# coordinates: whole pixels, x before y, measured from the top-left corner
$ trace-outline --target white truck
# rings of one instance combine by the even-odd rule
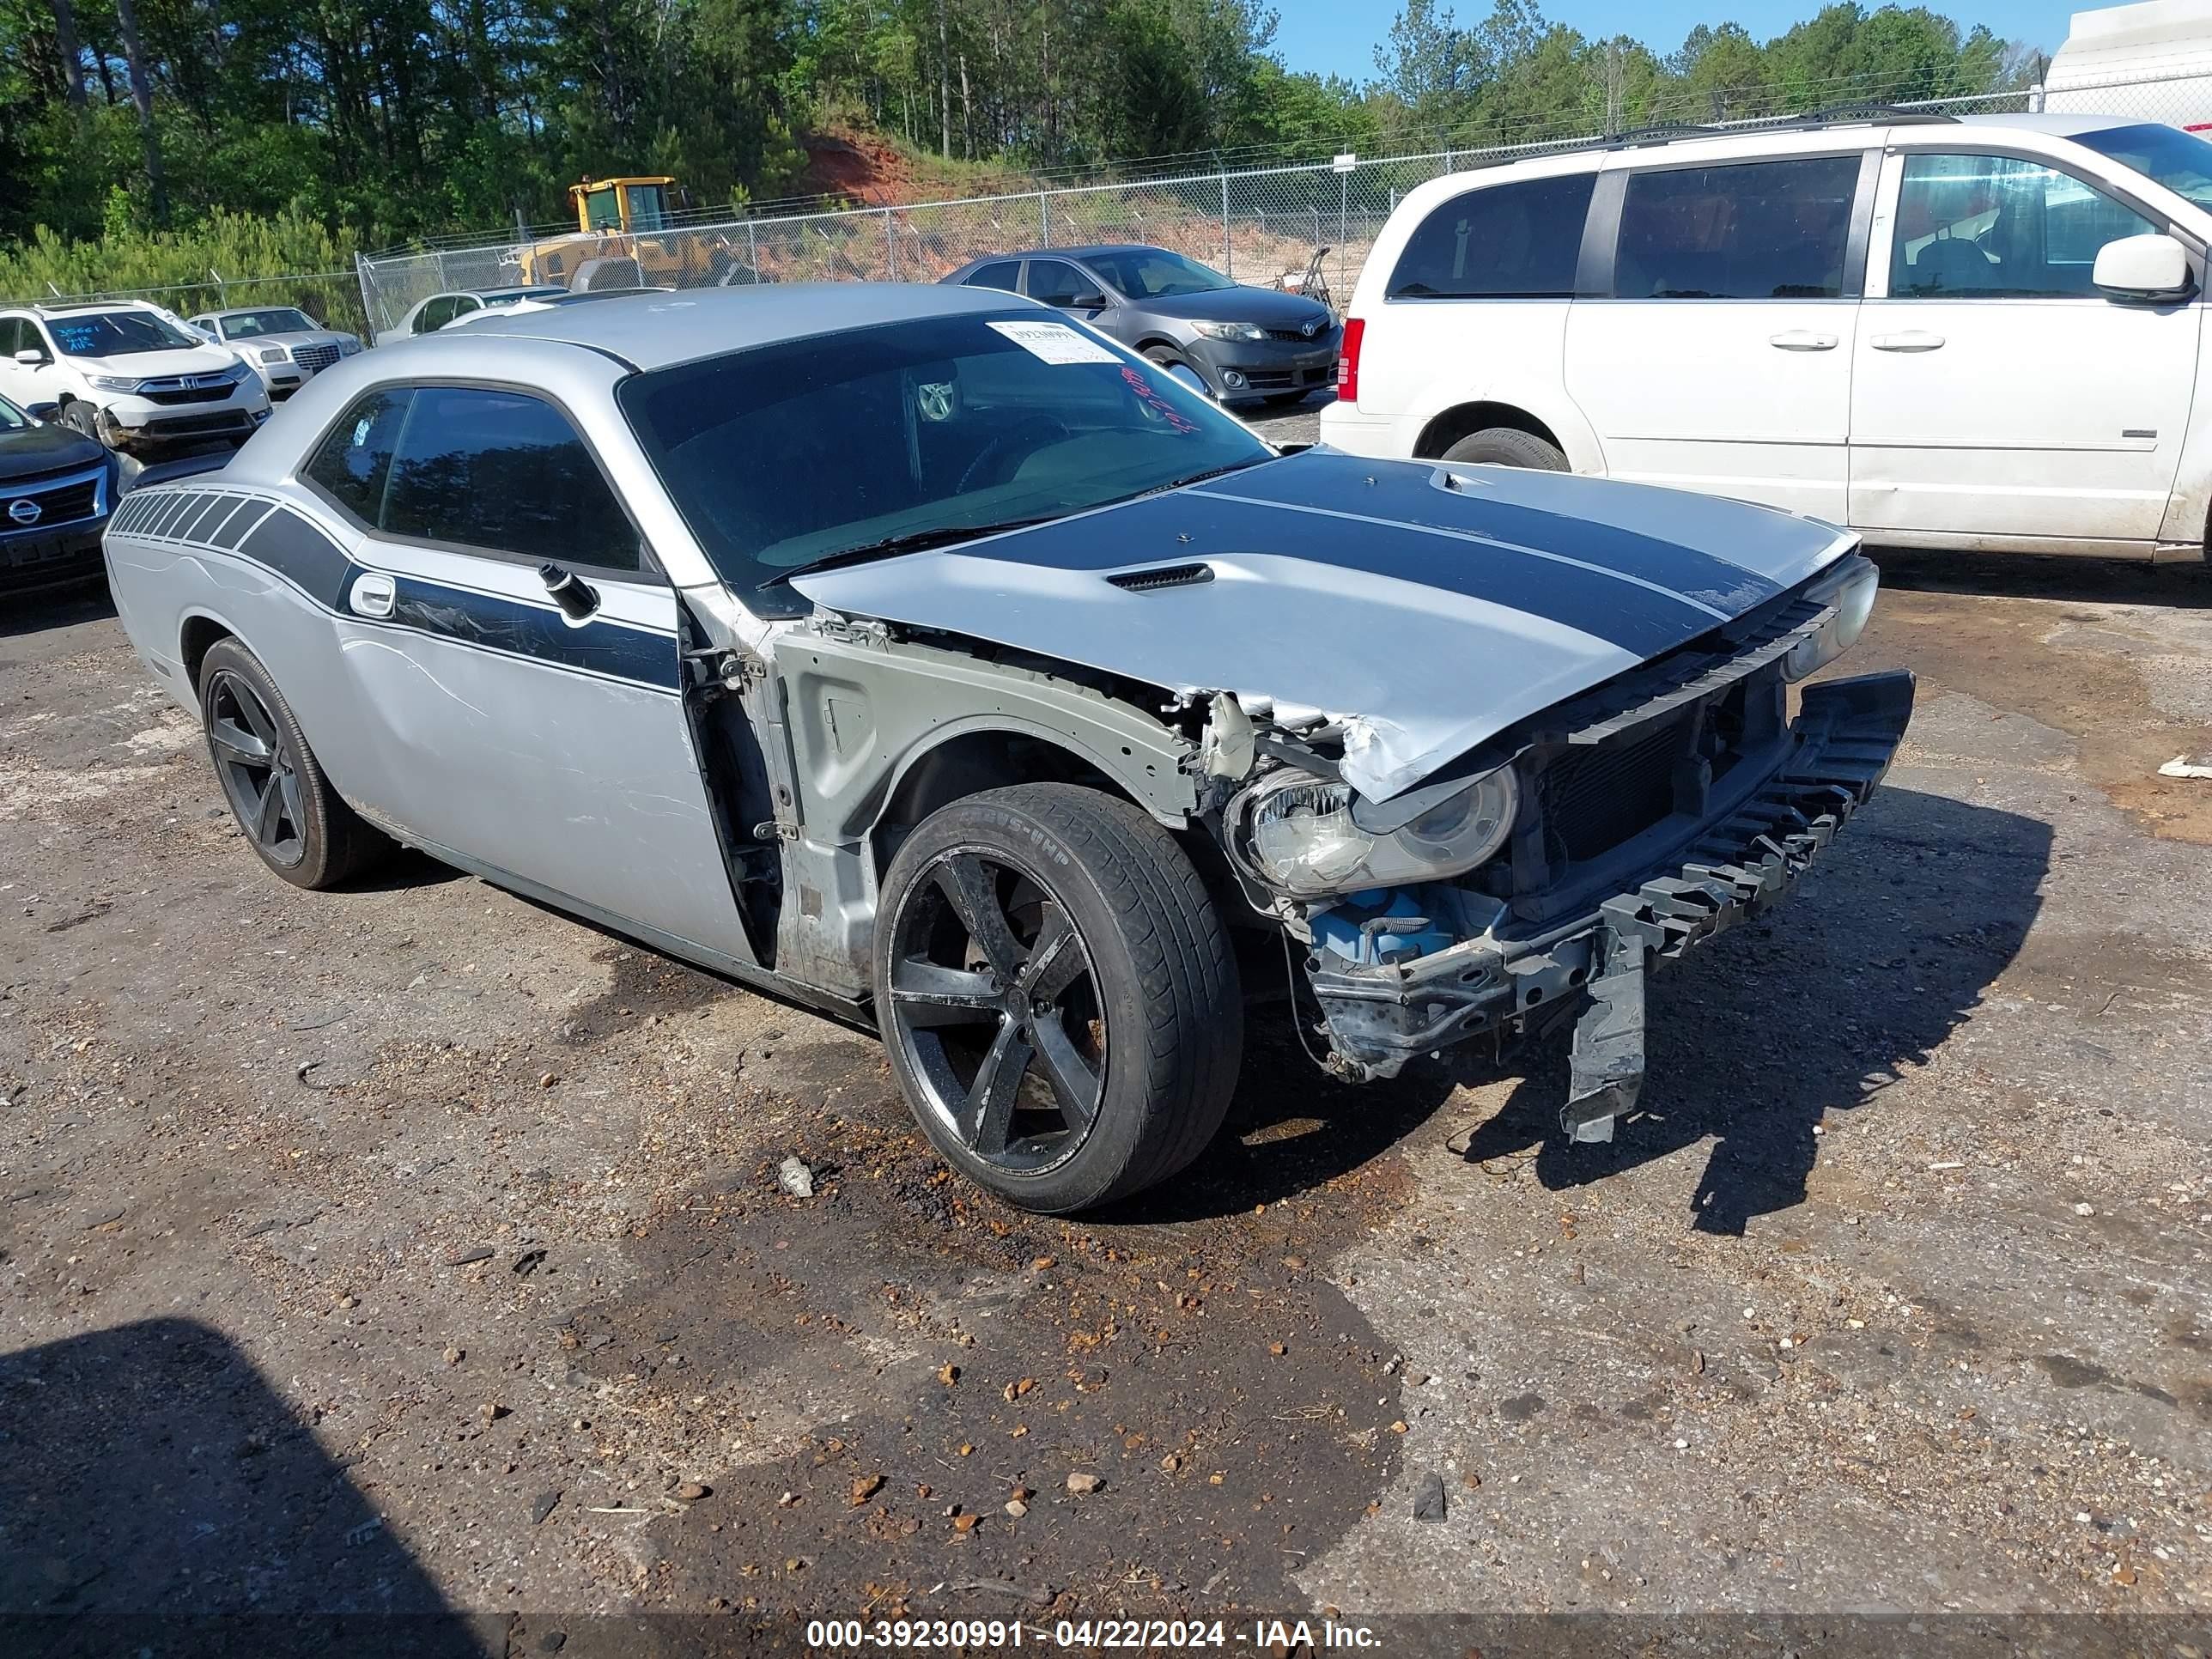
[[[2127,116],[2164,123],[2191,131],[2212,131],[2212,0],[2143,0],[2138,3],[2077,12],[2070,19],[2069,33],[2046,70],[2039,108],[2051,112]]]

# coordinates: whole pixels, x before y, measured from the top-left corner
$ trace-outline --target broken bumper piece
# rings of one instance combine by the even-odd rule
[[[1575,1140],[1610,1139],[1615,1120],[1636,1106],[1644,1071],[1644,976],[1653,965],[1768,908],[1788,892],[1882,778],[1911,718],[1913,677],[1902,672],[1815,684],[1804,689],[1792,747],[1782,764],[1727,816],[1703,827],[1683,849],[1681,862],[1568,923],[1522,939],[1486,934],[1408,962],[1357,967],[1316,967],[1310,974],[1340,1073],[1363,1078],[1394,1076],[1410,1058],[1491,1032],[1548,1031],[1577,1012],[1563,1130]]]

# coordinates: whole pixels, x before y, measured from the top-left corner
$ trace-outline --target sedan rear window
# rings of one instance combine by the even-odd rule
[[[726,581],[744,592],[798,567],[842,556],[898,552],[903,544],[1070,514],[1269,459],[1266,445],[1195,393],[1048,313],[1031,310],[902,322],[744,350],[630,378],[619,387],[617,399],[687,522]]]

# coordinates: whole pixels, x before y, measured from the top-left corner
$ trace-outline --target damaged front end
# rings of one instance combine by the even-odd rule
[[[1695,643],[1508,728],[1462,759],[1384,803],[1369,800],[1343,781],[1344,721],[1216,702],[1205,752],[1217,777],[1249,753],[1251,770],[1218,817],[1223,843],[1249,896],[1301,942],[1330,1071],[1352,1080],[1395,1076],[1411,1058],[1482,1036],[1501,1043],[1574,1024],[1571,1081],[1561,1125],[1572,1139],[1601,1141],[1637,1103],[1644,1068],[1644,978],[1649,969],[1781,898],[1881,778],[1910,720],[1914,684],[1903,672],[1807,685],[1790,720],[1788,688],[1847,648],[1863,627],[1876,584],[1872,564],[1850,556],[1802,591],[1738,619]]]

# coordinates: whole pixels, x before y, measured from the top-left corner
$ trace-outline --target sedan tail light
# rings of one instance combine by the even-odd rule
[[[1340,353],[1337,367],[1337,396],[1340,401],[1356,404],[1358,398],[1358,371],[1364,331],[1364,319],[1347,317],[1343,325]]]

